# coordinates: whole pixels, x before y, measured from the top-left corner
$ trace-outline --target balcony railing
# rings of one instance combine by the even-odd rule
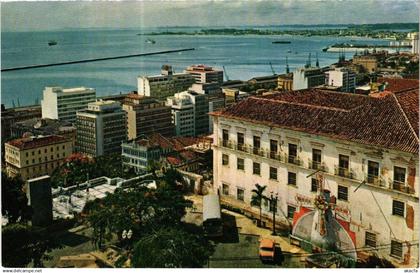
[[[406,193],[410,193],[410,194],[415,192],[413,188],[407,185],[403,182],[394,180],[391,184],[391,189]]]
[[[262,148],[258,147],[252,147],[252,153],[256,155],[263,156],[264,156],[264,150]]]
[[[336,165],[335,168],[335,175],[352,179],[355,179],[354,172],[348,168],[343,168]]]
[[[236,149],[240,151],[244,151],[245,153],[246,149],[246,148],[245,144],[241,143],[240,143],[236,145]]]
[[[327,170],[325,163],[323,162],[314,161],[309,159],[308,163],[308,167],[309,169],[318,170],[326,172]]]
[[[274,159],[279,161],[283,161],[283,157],[282,154],[276,151],[270,151],[268,154],[270,159]]]
[[[376,186],[385,187],[386,187],[386,183],[384,179],[381,176],[371,175],[368,174],[365,178],[366,183],[371,184]]]
[[[297,156],[288,154],[286,155],[287,161],[288,163],[297,165],[301,165],[301,161],[299,157],[300,156]]]

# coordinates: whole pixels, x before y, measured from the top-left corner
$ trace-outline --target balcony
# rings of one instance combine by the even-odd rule
[[[245,144],[241,143],[240,143],[236,145],[236,150],[245,152],[246,151],[246,147]]]
[[[308,162],[308,167],[309,169],[318,170],[326,172],[327,170],[326,166],[324,162],[321,162],[310,160]]]
[[[301,161],[299,157],[294,155],[286,154],[287,161],[288,163],[300,166],[301,165]]]
[[[252,153],[256,155],[263,156],[264,156],[264,152],[263,149],[262,149],[259,147],[252,147]]]
[[[404,184],[406,183],[399,181],[395,181],[395,180],[390,183],[390,188],[394,190],[396,190],[402,192],[411,194],[415,192],[413,188],[407,185]]]
[[[271,151],[268,153],[267,154],[270,159],[278,160],[279,161],[283,161],[283,157],[282,154],[276,151]]]
[[[386,187],[386,183],[384,179],[381,176],[371,175],[368,174],[365,178],[366,183],[369,184],[381,187]]]
[[[355,175],[354,175],[353,171],[348,168],[343,168],[336,165],[335,168],[335,175],[351,179],[355,179]]]

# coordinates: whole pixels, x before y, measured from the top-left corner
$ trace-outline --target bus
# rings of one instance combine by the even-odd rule
[[[221,212],[219,196],[215,194],[210,194],[203,197],[203,228],[205,236],[210,237],[219,237],[223,236],[223,224],[221,216]]]

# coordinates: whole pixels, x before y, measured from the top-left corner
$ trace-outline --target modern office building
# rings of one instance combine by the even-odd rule
[[[127,126],[128,138],[129,140],[134,139],[142,135],[148,135],[154,133],[159,133],[166,137],[174,136],[175,132],[172,122],[172,118],[171,107],[165,105],[165,102],[159,101],[156,99],[136,94],[128,94],[124,101],[123,108],[127,114]]]
[[[5,152],[6,170],[9,176],[15,176],[20,175],[24,181],[44,175],[52,175],[53,171],[69,156],[70,156],[73,150],[73,144],[71,139],[55,135],[51,135],[49,136],[38,136],[16,139],[5,143]]]
[[[166,106],[171,107],[172,117],[172,122],[175,127],[175,131],[177,136],[195,136],[195,108],[193,102],[187,91],[183,92],[177,93],[172,97],[167,98]]]
[[[127,133],[126,114],[119,102],[109,101],[97,101],[88,104],[88,108],[85,110],[77,112],[76,129],[77,127],[77,137],[76,148],[78,152],[94,157],[114,153],[120,153],[121,149],[121,143],[127,139]]]
[[[82,87],[65,89],[61,87],[46,87],[43,92],[43,98],[41,102],[42,112],[42,118],[57,119],[74,123],[76,119],[76,112],[83,110],[87,108],[88,103],[95,101],[96,97],[96,91],[91,88]]]
[[[214,69],[213,67],[204,65],[202,64],[198,64],[200,65],[194,65],[187,67],[187,69],[183,72],[190,74],[195,79],[195,83],[202,83],[200,84],[209,83],[216,83],[220,86],[223,82],[223,72],[222,70]]]
[[[379,92],[371,96],[324,91],[318,89],[287,92],[261,97],[251,97],[213,115],[214,121],[213,165],[214,190],[220,194],[222,202],[259,217],[259,209],[250,205],[255,185],[267,186],[264,194],[268,198],[263,203],[263,221],[269,223],[274,209],[278,225],[290,226],[292,242],[302,246],[321,247],[312,238],[335,238],[334,245],[337,249],[346,249],[346,253],[354,257],[360,255],[371,255],[370,248],[377,249],[374,254],[400,265],[413,266],[418,265],[419,214],[419,129],[418,86],[411,89]],[[328,219],[322,216],[321,211],[328,211]],[[336,233],[329,233],[333,226]]]
[[[174,73],[172,66],[168,65],[163,65],[161,71],[161,75],[149,76],[142,76],[138,77],[138,94],[144,96],[153,97],[160,100],[166,100],[166,98],[174,95],[175,93],[184,91],[188,89],[195,81],[191,74],[185,73]]]
[[[325,84],[325,75],[323,69],[318,67],[303,67],[305,68],[300,68],[295,70],[293,73],[293,90],[299,90],[311,88],[321,85]]]
[[[346,68],[335,68],[334,70],[330,70],[326,72],[325,71],[326,79],[325,81],[327,86],[340,87],[340,91],[345,92],[353,92],[355,91],[356,83],[356,74],[350,70]]]

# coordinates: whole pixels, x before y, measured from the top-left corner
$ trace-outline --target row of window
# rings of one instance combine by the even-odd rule
[[[57,145],[56,147],[56,151],[59,151],[60,149],[61,148]],[[53,152],[54,151],[54,147],[50,147],[50,152]],[[44,150],[44,153],[47,153],[48,151],[48,150],[46,147]],[[41,154],[42,150],[43,149],[39,149],[38,152],[38,154]],[[31,153],[33,157],[35,155],[35,151],[33,151]],[[28,157],[29,156],[29,152],[26,152],[26,157]],[[62,149],[65,150],[65,145],[62,145]]]
[[[47,162],[48,161],[48,157],[46,155],[44,158],[44,162]],[[38,163],[39,163],[43,162],[41,157],[38,158]],[[54,160],[54,155],[50,155],[50,160]],[[56,159],[59,159],[60,158],[60,154],[56,154]],[[33,157],[32,162],[32,164],[35,164],[35,160]],[[29,160],[26,160],[26,165],[29,165]],[[61,155],[64,157],[66,157],[66,154],[64,153]]]
[[[347,177],[351,176],[349,172],[349,156],[345,155],[339,154],[338,166],[338,170],[337,174],[341,176]],[[374,180],[379,177],[379,162],[369,160],[367,165],[368,183],[374,183]],[[319,169],[322,162],[322,151],[318,149],[312,149],[312,164],[311,168],[315,169]],[[288,158],[286,159],[288,163],[296,164],[298,156],[296,144],[288,143]],[[407,169],[395,166],[394,169],[394,181],[399,182],[405,182],[406,174],[406,170]],[[253,153],[258,155],[261,148],[261,136],[253,136]],[[278,140],[270,139],[270,157],[274,158],[278,151],[278,144],[279,146]],[[238,132],[237,135],[237,150],[244,150],[245,143],[244,138],[244,133]],[[229,131],[223,128],[222,133],[223,146],[227,146],[229,139]]]

